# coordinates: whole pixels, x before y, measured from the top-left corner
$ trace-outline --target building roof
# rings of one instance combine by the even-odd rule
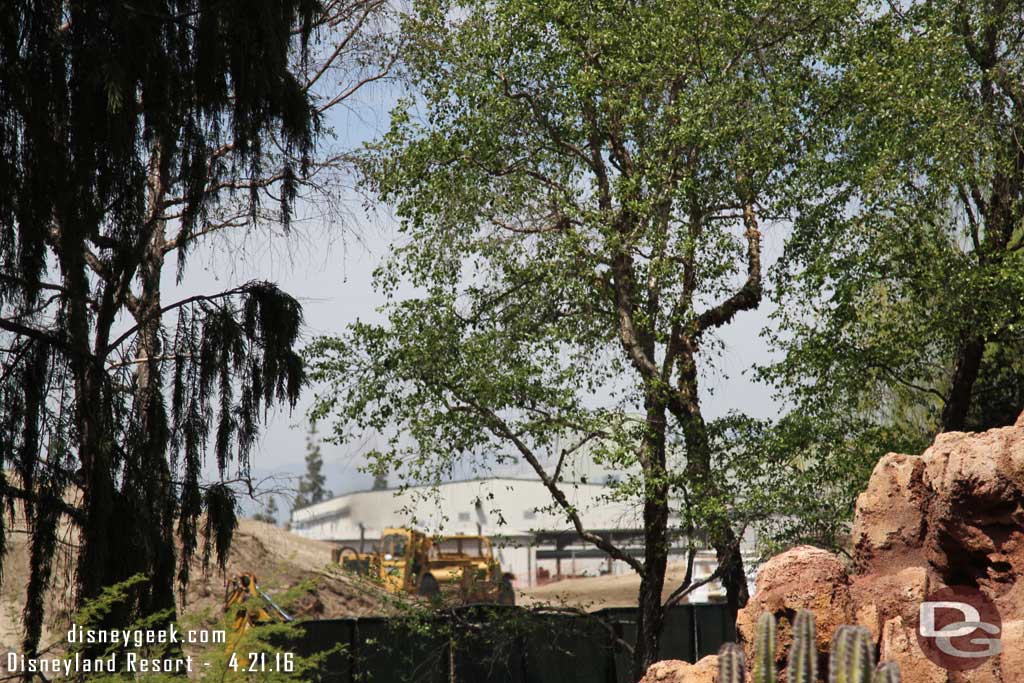
[[[417,486],[405,488],[356,492],[293,511],[292,530],[300,534],[323,539],[343,540],[378,537],[382,528],[410,526],[432,533],[477,533],[478,526],[487,535],[524,536],[540,531],[546,532],[568,530],[573,527],[563,512],[553,508],[550,492],[540,480],[514,477],[493,477],[443,483],[436,486]],[[577,509],[586,527],[592,529],[637,529],[643,526],[638,509],[626,502],[610,500],[613,489],[602,484],[562,483],[561,487],[571,505]]]

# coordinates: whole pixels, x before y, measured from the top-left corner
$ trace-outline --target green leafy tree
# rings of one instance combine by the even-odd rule
[[[814,72],[810,59],[846,9],[837,3],[579,2],[506,0],[497,2],[418,2],[405,26],[409,73],[421,96],[394,111],[392,129],[366,156],[366,178],[385,200],[396,204],[406,239],[377,279],[386,293],[407,279],[424,293],[414,300],[392,300],[384,325],[358,323],[342,338],[318,340],[310,349],[316,378],[330,383],[314,413],[338,415],[339,431],[373,429],[392,438],[377,462],[402,480],[441,481],[462,460],[488,467],[495,458],[521,458],[546,485],[556,508],[581,538],[634,569],[641,577],[635,663],[637,678],[657,656],[664,606],[662,597],[669,544],[703,533],[719,556],[718,572],[734,611],[747,600],[746,578],[739,547],[744,515],[737,505],[730,429],[704,420],[700,378],[717,356],[714,332],[762,300],[761,222],[777,218],[776,204],[808,126],[803,93]],[[644,533],[644,557],[635,557],[586,526],[562,473],[566,460],[588,443],[594,456],[627,475],[614,494],[634,501]],[[689,581],[674,592],[672,602],[691,589]]]
[[[315,421],[310,424],[309,431],[307,435],[307,453],[305,459],[306,471],[299,481],[297,494],[292,509],[297,509],[318,503],[328,499],[333,495],[326,487],[326,479],[322,471],[323,465],[320,443]]]
[[[804,184],[799,217],[774,278],[783,305],[779,307],[777,340],[786,353],[784,361],[767,371],[796,409],[790,417],[792,442],[776,444],[784,451],[801,452],[814,462],[800,495],[805,497],[828,468],[850,483],[815,501],[831,500],[837,523],[850,518],[854,499],[878,457],[887,451],[919,452],[940,431],[985,429],[1012,423],[1024,408],[1021,356],[1024,351],[1024,153],[1024,57],[1019,32],[1023,16],[1019,2],[944,2],[865,3],[860,18],[825,60],[830,81],[818,94],[819,135],[804,159]]]
[[[171,268],[183,279],[189,252],[199,241],[227,231],[288,225],[299,201],[321,198],[340,166],[337,154],[321,155],[315,146],[322,117],[353,90],[335,87],[335,78],[348,73],[356,85],[374,76],[373,63],[362,29],[382,5],[378,2],[167,0],[147,3],[87,2],[11,3],[0,15],[0,292],[0,505],[24,504],[29,532],[31,569],[24,618],[26,655],[36,652],[60,523],[74,524],[79,545],[76,572],[79,603],[98,596],[102,588],[139,573],[151,578],[107,615],[111,625],[128,623],[134,615],[173,611],[175,577],[184,584],[193,558],[226,557],[237,510],[230,480],[246,479],[261,417],[269,404],[293,404],[304,381],[304,366],[295,348],[302,320],[301,305],[269,282],[255,282],[172,301],[160,290]],[[207,457],[215,474],[211,483],[203,477]],[[0,518],[0,561],[7,523]]]

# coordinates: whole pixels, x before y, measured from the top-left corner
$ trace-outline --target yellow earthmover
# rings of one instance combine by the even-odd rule
[[[416,594],[431,599],[453,594],[460,603],[494,603],[512,605],[515,600],[512,574],[504,573],[495,557],[490,539],[481,535],[463,535],[429,536],[419,531],[403,528],[386,528],[374,553],[361,553],[350,547],[340,548],[335,554],[336,561],[349,571],[377,579],[388,592]]]
[[[290,622],[294,619],[278,606],[271,597],[259,588],[255,574],[245,572],[230,578],[225,587],[224,610],[230,615],[232,611],[232,635],[228,640],[226,650],[233,653],[247,630],[262,624],[278,622]]]

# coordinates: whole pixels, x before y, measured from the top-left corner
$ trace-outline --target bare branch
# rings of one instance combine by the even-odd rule
[[[603,537],[589,531],[585,528],[577,510],[570,504],[566,496],[557,483],[547,472],[530,447],[511,429],[509,425],[490,409],[472,400],[459,398],[469,405],[488,421],[488,428],[493,434],[511,442],[536,473],[550,493],[557,504],[569,518],[580,538],[596,546],[614,559],[625,562],[638,573],[642,573],[644,568],[643,562],[626,553]]]
[[[107,354],[118,346],[133,335],[144,325],[172,310],[195,303],[207,301],[214,301],[242,293],[248,290],[254,284],[250,282],[235,288],[211,295],[195,295],[160,308],[158,312],[144,318],[125,332],[106,348]]]
[[[753,206],[748,203],[744,208],[745,235],[747,242],[747,278],[742,287],[726,300],[696,317],[691,324],[698,335],[712,327],[718,327],[729,322],[737,312],[756,308],[762,297],[761,265],[760,258],[760,234]]]

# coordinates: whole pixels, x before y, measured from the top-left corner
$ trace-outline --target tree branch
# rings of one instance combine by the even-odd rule
[[[4,318],[0,318],[0,328],[18,335],[28,337],[33,339],[63,349],[67,348],[60,339],[52,333]]]
[[[546,471],[532,450],[512,430],[509,425],[490,409],[472,400],[468,400],[458,397],[458,393],[447,387],[458,398],[470,406],[488,421],[488,430],[498,436],[511,442],[533,469],[571,522],[580,538],[596,546],[614,559],[625,562],[638,573],[643,573],[644,564],[636,558],[626,553],[603,537],[586,530],[578,513],[569,502],[557,483]]]
[[[712,574],[695,582],[692,581],[693,570],[696,553],[696,549],[692,548],[688,552],[687,569],[686,574],[680,586],[675,589],[666,600],[662,609],[668,609],[676,604],[688,595],[702,587],[720,578],[724,573],[724,565],[720,563]]]
[[[250,282],[241,286],[212,295],[195,295],[160,308],[159,311],[145,317],[125,332],[113,342],[106,347],[107,354],[134,334],[144,325],[170,311],[193,303],[217,300],[246,292],[254,283]]]
[[[718,327],[729,322],[739,311],[756,308],[762,297],[761,265],[760,258],[760,233],[752,204],[748,203],[744,207],[745,236],[747,241],[747,278],[743,286],[730,297],[715,307],[704,312],[693,320],[692,325],[698,336],[709,328]]]

